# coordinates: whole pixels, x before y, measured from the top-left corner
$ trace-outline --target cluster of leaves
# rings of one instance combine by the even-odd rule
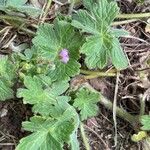
[[[77,131],[80,119],[77,112],[74,107],[69,104],[71,97],[62,95],[69,87],[68,81],[62,80],[64,81],[57,81],[53,82],[49,76],[41,75],[36,76],[25,76],[24,80],[24,84],[26,88],[22,88],[18,89],[17,95],[19,98],[23,97],[23,102],[28,104],[32,104],[33,106],[32,110],[36,115],[30,119],[30,121],[23,122],[23,126],[25,130],[33,132],[32,134],[22,139],[16,149],[18,150],[31,149],[31,150],[42,149],[46,150],[51,149],[55,149],[62,150],[64,143],[68,143],[73,150],[79,149],[79,144],[77,140]],[[81,115],[81,119],[83,120],[96,115],[98,111],[96,104],[99,100],[99,94],[90,92],[90,91],[83,89],[76,94],[76,99],[74,99],[74,106],[79,108]]]
[[[30,118],[30,121],[23,122],[23,128],[28,131],[32,132],[32,134],[20,140],[20,142],[16,149],[17,150],[23,150],[27,149],[32,150],[46,150],[53,149],[62,150],[65,143],[69,145],[72,150],[79,150],[79,144],[77,138],[77,130],[80,122],[97,115],[99,110],[97,104],[100,98],[99,94],[82,87],[75,91],[75,96],[69,95],[69,82],[71,78],[80,73],[80,65],[79,60],[82,55],[81,54],[85,55],[85,63],[88,68],[93,69],[102,69],[108,64],[108,60],[111,59],[113,65],[119,70],[127,67],[128,63],[127,59],[120,45],[118,38],[129,34],[126,31],[112,28],[111,23],[119,12],[116,2],[107,2],[107,0],[97,1],[99,0],[83,0],[86,10],[80,10],[73,16],[72,21],[69,21],[57,19],[54,20],[53,24],[43,23],[45,24],[40,25],[36,34],[32,41],[33,45],[31,49],[27,49],[22,53],[16,53],[12,55],[13,61],[15,61],[15,65],[5,56],[1,57],[0,66],[0,100],[9,99],[13,97],[13,92],[12,88],[16,74],[16,68],[20,79],[22,83],[22,87],[17,90],[17,98],[23,98],[23,103],[33,105],[32,109],[34,116]],[[22,0],[20,1],[2,1],[0,4],[4,6],[0,8],[5,11],[16,7],[13,5],[17,4],[17,11],[23,11],[28,9],[23,9],[26,5],[26,0]],[[142,121],[144,129],[147,129],[147,122]]]
[[[82,30],[82,32],[85,32],[90,34],[90,36],[87,36],[86,41],[83,45],[80,52],[86,55],[85,62],[88,68],[92,69],[93,68],[99,68],[101,69],[103,68],[107,65],[109,58],[117,69],[123,69],[127,67],[128,63],[127,59],[124,53],[123,52],[119,42],[118,37],[124,36],[129,34],[127,32],[123,30],[115,29],[111,28],[111,24],[119,12],[119,9],[116,2],[109,2],[105,0],[100,1],[98,0],[94,4],[93,0],[83,0],[86,8],[88,10],[79,10],[78,13],[73,16],[74,20],[73,19],[72,25]]]

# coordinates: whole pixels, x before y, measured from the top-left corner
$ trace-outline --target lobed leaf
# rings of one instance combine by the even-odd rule
[[[11,89],[13,85],[13,81],[15,77],[15,66],[11,63],[12,62],[8,60],[8,56],[2,56],[1,54],[0,59],[0,101],[4,101],[4,100],[13,98],[14,97],[13,93],[14,94],[13,90]]]
[[[119,9],[116,2],[109,2],[105,0],[100,1],[96,0],[94,2],[90,0],[90,1],[83,0],[84,4],[87,9],[88,10],[81,10],[76,13],[73,17],[72,25],[77,28],[81,29],[82,31],[83,32],[90,33],[90,34],[87,38],[86,42],[83,45],[81,49],[81,53],[85,54],[86,58],[85,57],[85,62],[88,68],[92,69],[94,68],[98,68],[103,69],[107,64],[110,57],[111,60],[115,67],[119,70],[124,69],[128,66],[128,62],[126,56],[123,52],[121,48],[120,44],[116,38],[127,35],[127,32],[123,31],[124,30],[113,29],[111,28],[111,24],[119,12]]]
[[[50,62],[54,63],[55,67],[54,69],[50,70],[49,71],[49,75],[52,79],[53,80],[67,80],[71,77],[72,77],[76,75],[80,73],[79,72],[80,64],[78,63],[79,55],[79,49],[82,44],[84,39],[83,38],[79,33],[75,32],[73,26],[72,28],[71,24],[65,21],[61,21],[55,20],[54,25],[45,24],[40,26],[38,30],[37,35],[33,40],[33,44],[36,46],[38,53],[39,57],[43,57],[42,58],[50,61]],[[68,51],[68,55],[69,59],[67,58],[69,61],[66,62],[68,63],[64,63],[61,59],[60,54],[60,52],[65,49]]]
[[[80,112],[82,122],[84,120],[85,120],[90,117],[96,116],[98,112],[98,110],[97,101],[98,103],[100,98],[98,93],[95,93],[90,91],[86,89],[81,89],[76,95],[76,97],[74,101],[73,106],[77,108]]]
[[[145,115],[141,116],[141,124],[143,125],[141,129],[144,130],[150,131],[150,115]]]
[[[33,150],[40,150],[38,149],[45,150],[54,149],[63,150],[64,141],[65,142],[70,142],[72,135],[76,130],[79,123],[78,122],[78,116],[76,112],[73,107],[68,104],[67,107],[61,115],[57,118],[44,118],[40,116],[36,116],[32,117],[30,121],[27,121],[23,123],[23,125],[24,129],[29,131],[33,132],[32,134],[20,140],[20,142],[16,149],[17,150],[22,150],[26,149]]]
[[[59,107],[59,102],[62,106],[61,101],[66,101],[66,103],[69,99],[69,97],[65,96],[59,96],[62,94],[66,91],[69,86],[68,82],[66,81],[54,82],[54,83],[50,85],[50,81],[47,79],[48,82],[47,83],[44,79],[47,77],[44,78],[43,76],[42,78],[38,76],[31,77],[29,76],[25,76],[24,81],[24,85],[27,87],[18,89],[17,95],[19,98],[23,97],[23,102],[26,103],[34,105],[33,107],[33,111],[37,113],[39,113],[45,116],[50,116],[48,115],[55,116],[56,114],[58,115],[62,113],[61,107]],[[59,84],[59,89],[58,87]],[[63,86],[60,86],[61,85]]]

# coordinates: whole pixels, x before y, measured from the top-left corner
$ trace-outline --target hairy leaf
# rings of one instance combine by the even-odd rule
[[[10,88],[13,86],[9,83],[10,82],[2,78],[0,78],[0,101],[4,101],[4,100],[13,98],[14,97],[13,93],[14,94],[13,90]]]
[[[21,150],[27,149],[32,150],[37,150],[41,149],[45,150],[54,149],[62,150],[63,144],[63,142],[67,142],[69,138],[69,137],[72,132],[74,128],[74,124],[72,122],[68,121],[63,121],[63,122],[56,120],[57,121],[48,119],[43,124],[39,124],[39,126],[42,128],[37,131],[29,136],[26,137],[21,140],[20,143],[16,149]],[[32,123],[33,122],[29,123],[32,124]],[[47,124],[48,122],[48,126]],[[45,125],[46,123],[46,127]]]
[[[113,29],[111,29],[111,24],[114,19],[119,12],[119,9],[116,2],[109,2],[105,0],[100,1],[96,0],[94,2],[90,0],[89,1],[83,0],[84,4],[87,9],[88,10],[79,10],[73,17],[72,25],[80,29],[84,32],[90,33],[90,34],[87,38],[86,42],[84,44],[81,49],[81,53],[85,54],[86,58],[85,57],[85,62],[88,68],[92,69],[94,68],[98,68],[102,69],[106,66],[109,59],[110,58],[115,67],[120,70],[126,68],[128,64],[127,58],[126,57],[121,48],[120,43],[115,39],[123,35],[127,35],[127,32],[123,32],[123,30]],[[120,61],[121,59],[121,63],[117,64]],[[115,49],[116,44],[118,44],[116,48]],[[118,50],[113,50],[116,49]]]
[[[86,89],[82,89],[75,95],[77,96],[75,100],[74,101],[74,102],[73,106],[77,108],[80,112],[81,118],[81,120],[85,120],[90,117],[96,116],[98,112],[98,110],[97,101],[98,103],[100,98],[98,93],[95,93],[90,91]]]
[[[118,39],[116,38],[115,38],[111,41],[113,42],[112,45],[113,46],[111,50],[110,51],[110,57],[112,60],[113,65],[117,68],[126,68],[128,66],[128,62],[126,57],[121,47]]]
[[[52,79],[53,80],[66,80],[70,78],[68,77],[72,77],[79,73],[80,64],[77,62],[79,58],[79,49],[81,45],[83,40],[82,36],[78,33],[75,32],[73,27],[68,23],[65,21],[61,21],[55,20],[54,25],[50,24],[45,24],[40,26],[38,30],[37,35],[33,40],[33,44],[37,47],[39,57],[43,57],[41,58],[44,59],[48,60],[53,63],[54,63],[55,67],[53,70],[49,70],[49,75]],[[68,55],[62,56],[62,51],[66,50],[67,54]],[[63,57],[68,57],[66,58],[61,58]]]
[[[145,115],[141,117],[141,124],[143,125],[141,129],[144,130],[150,131],[150,115]]]
[[[92,69],[93,68],[102,68],[107,64],[108,54],[107,50],[107,46],[108,45],[104,44],[104,40],[98,36],[93,36],[89,38],[88,38],[86,43],[84,43],[83,47],[82,45],[81,52],[85,54],[86,54],[85,62],[88,67],[88,68]]]
[[[26,149],[33,150],[40,150],[38,149],[45,150],[54,149],[63,150],[63,146],[64,142],[70,142],[72,135],[76,130],[78,126],[79,122],[78,121],[78,116],[76,112],[73,107],[68,104],[65,106],[67,106],[59,117],[55,118],[44,118],[40,116],[38,116],[32,117],[30,121],[27,121],[23,123],[23,126],[25,130],[33,132],[32,134],[20,140],[20,142],[16,149],[17,150],[22,150]]]
[[[13,81],[15,77],[15,66],[10,62],[12,61],[9,61],[7,56],[2,56],[1,54],[0,59],[0,101],[4,101],[4,100],[13,98],[14,95],[12,94],[14,93],[12,89],[11,88],[13,85]]]
[[[62,111],[61,107],[58,106],[63,104],[61,104],[61,101],[66,101],[66,103],[69,99],[69,97],[65,96],[59,96],[62,94],[66,91],[69,86],[68,82],[66,81],[54,82],[54,83],[50,85],[50,81],[47,79],[48,82],[46,82],[44,77],[42,78],[38,76],[30,77],[31,76],[26,76],[24,80],[24,83],[26,87],[25,89],[21,88],[22,89],[18,89],[18,93],[17,96],[19,97],[23,97],[23,99],[24,103],[28,103],[34,105],[33,107],[33,111],[37,113],[39,113],[46,116],[50,115],[53,116],[59,115],[63,112]]]

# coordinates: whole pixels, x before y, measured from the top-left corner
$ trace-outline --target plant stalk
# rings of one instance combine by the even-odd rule
[[[82,70],[81,68],[80,73],[83,74],[88,75],[84,77],[86,78],[84,79],[90,79],[100,77],[106,77],[104,76],[112,77],[116,76],[116,72],[113,70],[112,70],[108,72],[102,72],[96,71]]]
[[[24,19],[26,18],[10,15],[12,16],[8,15],[0,15],[0,19],[2,20],[3,19],[13,21],[18,21],[24,23],[28,22],[30,20]]]
[[[133,18],[131,19],[140,18],[145,18],[150,17],[150,13],[137,13],[133,14],[120,14],[116,17],[122,19],[130,19]]]
[[[85,150],[90,150],[91,149],[89,144],[88,139],[84,130],[84,127],[81,121],[80,123],[80,128],[81,134],[85,148],[87,149]]]
[[[134,129],[138,126],[139,122],[139,116],[136,116],[132,115],[123,109],[118,107],[117,105],[116,107],[116,115],[121,118],[129,122],[134,128]],[[104,104],[104,107],[112,111],[113,111],[113,106],[112,102],[105,97],[101,94],[100,95],[100,102],[103,106]],[[92,90],[92,91],[97,93],[97,92],[92,86],[87,83],[86,82],[83,86],[87,87],[88,89]]]

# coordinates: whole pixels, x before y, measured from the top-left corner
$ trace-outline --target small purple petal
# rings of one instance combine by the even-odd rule
[[[64,50],[61,50],[59,54],[60,58],[60,59],[63,63],[67,64],[67,63],[69,60],[69,54],[67,49],[62,49]]]

